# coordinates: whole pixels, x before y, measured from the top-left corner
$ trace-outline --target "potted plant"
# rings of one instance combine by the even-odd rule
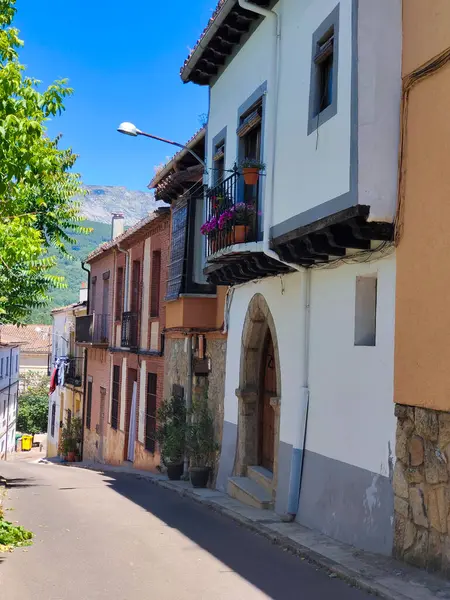
[[[257,159],[251,158],[245,158],[241,163],[241,167],[243,172],[244,180],[246,185],[256,185],[258,181],[260,172],[263,172],[265,169],[265,164]]]
[[[209,249],[211,255],[217,251],[217,236],[219,219],[214,216],[208,220],[201,226],[200,231],[203,235],[207,236],[209,243],[210,248]]]
[[[247,233],[253,217],[255,213],[255,209],[254,205],[249,204],[242,202],[234,204],[234,243],[245,243],[247,240]]]
[[[81,459],[81,452],[82,434],[83,430],[82,425],[82,421],[80,417],[73,417],[71,422],[72,434],[76,444],[75,457],[75,462],[79,462]]]
[[[179,397],[173,397],[168,400],[164,400],[158,409],[157,414],[157,420],[156,439],[159,445],[162,463],[166,466],[168,478],[172,480],[179,480],[183,473],[183,466],[186,444],[186,410],[183,399]]]
[[[212,416],[207,404],[206,398],[194,399],[190,414],[191,420],[187,429],[187,448],[190,461],[190,479],[193,487],[200,488],[207,487],[211,469],[214,464],[219,447],[214,438],[214,425]]]

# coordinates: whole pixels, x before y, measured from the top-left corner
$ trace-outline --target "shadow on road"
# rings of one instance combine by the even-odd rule
[[[171,491],[134,476],[122,473],[104,472],[107,483],[112,489],[137,504],[168,525],[177,530],[274,600],[297,600],[301,598],[327,598],[353,600],[367,598],[366,594],[349,586],[342,581],[331,579],[322,571],[292,555],[271,544],[269,540],[250,532],[231,520]]]
[[[46,484],[36,483],[34,478],[1,478],[2,482],[7,489],[21,488],[34,487],[41,487]]]

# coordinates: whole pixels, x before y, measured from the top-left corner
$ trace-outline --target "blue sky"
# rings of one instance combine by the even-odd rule
[[[63,133],[63,146],[70,146],[80,156],[76,168],[82,175],[84,183],[98,185],[124,185],[130,189],[145,189],[154,172],[154,168],[174,153],[174,147],[144,138],[130,138],[115,131],[121,121],[133,121],[140,129],[184,143],[199,127],[199,115],[207,112],[207,88],[181,83],[179,69],[205,26],[216,4],[216,0],[173,0],[166,2],[151,0],[130,0],[126,2],[115,0],[78,0],[74,2],[41,3],[34,0],[17,0],[17,16],[14,25],[20,29],[25,46],[21,53],[21,61],[28,66],[27,73],[49,85],[55,78],[67,77],[76,94],[67,101],[67,111],[49,125],[50,134]]]

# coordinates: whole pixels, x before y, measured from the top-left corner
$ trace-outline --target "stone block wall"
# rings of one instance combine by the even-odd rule
[[[450,576],[450,484],[449,480],[450,464],[450,413],[415,407],[396,405],[395,412],[397,417],[396,450],[396,462],[393,476],[395,521],[394,540],[394,554],[407,562],[432,571],[441,571]]]

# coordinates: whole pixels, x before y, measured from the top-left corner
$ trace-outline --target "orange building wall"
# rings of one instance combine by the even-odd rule
[[[406,161],[404,226],[403,235],[397,251],[396,336],[395,361],[395,402],[403,404],[421,406],[438,410],[450,410],[450,143],[449,99],[450,95],[450,63],[437,73],[417,84],[410,93],[405,154]],[[409,72],[450,45],[450,2],[443,0],[428,2],[421,0],[408,0],[404,5],[404,74]]]

